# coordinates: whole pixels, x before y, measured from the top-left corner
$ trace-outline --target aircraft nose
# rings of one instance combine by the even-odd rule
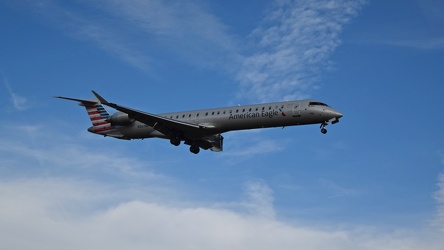
[[[333,118],[339,119],[339,118],[343,117],[343,114],[340,112],[332,108],[331,108],[327,111],[330,117],[331,116]]]
[[[343,117],[343,114],[337,111],[335,111],[335,114],[336,118],[340,118]]]
[[[333,118],[330,120],[332,124],[335,124],[339,122],[339,118],[343,117],[343,114],[335,110],[332,111]]]

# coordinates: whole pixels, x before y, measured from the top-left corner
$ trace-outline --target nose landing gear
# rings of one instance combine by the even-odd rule
[[[324,123],[321,123],[320,129],[321,127],[321,132],[322,134],[326,134],[327,133],[327,129],[325,127],[329,124],[326,122],[322,122]]]

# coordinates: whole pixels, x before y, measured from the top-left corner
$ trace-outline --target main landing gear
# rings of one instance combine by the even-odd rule
[[[175,146],[179,146],[181,142],[181,141],[178,137],[174,137],[170,139],[170,143]]]
[[[179,146],[181,142],[180,138],[176,137],[174,137],[170,139],[170,143],[175,146]],[[200,151],[200,150],[199,146],[195,145],[191,145],[190,148],[190,152],[194,154],[198,154]]]
[[[326,134],[327,133],[327,129],[325,127],[329,124],[326,122],[322,122],[324,123],[321,123],[320,129],[321,127],[321,132],[322,134]]]
[[[200,152],[200,148],[196,145],[191,145],[190,148],[190,152],[196,154],[198,154]]]

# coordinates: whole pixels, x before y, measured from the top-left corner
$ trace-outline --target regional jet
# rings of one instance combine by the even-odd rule
[[[223,138],[221,134],[230,131],[265,128],[315,124],[320,124],[320,129],[323,134],[327,133],[326,127],[329,123],[336,124],[343,115],[326,104],[315,100],[301,100],[237,106],[156,114],[149,113],[109,102],[92,90],[96,98],[89,100],[85,100],[66,97],[56,96],[58,98],[79,102],[79,105],[85,107],[93,126],[87,128],[89,132],[100,135],[129,140],[134,139],[157,138],[168,139],[172,145],[177,146],[182,142],[190,146],[190,152],[198,154],[201,149],[219,152],[223,150]],[[107,112],[104,105],[119,111],[111,115]]]

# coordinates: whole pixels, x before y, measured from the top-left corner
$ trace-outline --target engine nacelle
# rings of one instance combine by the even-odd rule
[[[115,113],[107,119],[105,120],[107,121],[113,125],[123,126],[131,124],[134,120],[129,118],[128,114],[121,112],[117,112]]]

